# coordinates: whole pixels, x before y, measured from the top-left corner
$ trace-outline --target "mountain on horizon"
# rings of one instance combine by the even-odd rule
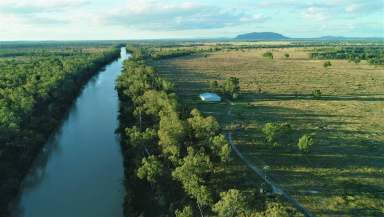
[[[307,40],[326,40],[330,41],[337,40],[350,40],[369,39],[378,39],[383,40],[384,38],[376,37],[353,37],[339,36],[327,35],[319,37],[299,38],[297,37],[293,38],[287,37],[281,34],[273,32],[254,32],[250,33],[247,33],[238,35],[233,39],[242,40],[289,40],[287,39],[296,40],[302,40],[300,39]]]
[[[246,40],[280,40],[289,39],[289,37],[287,37],[281,34],[273,32],[253,32],[251,33],[241,34],[236,37],[235,39]]]

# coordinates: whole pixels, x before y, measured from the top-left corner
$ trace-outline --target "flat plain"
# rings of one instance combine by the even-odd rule
[[[289,193],[317,216],[384,216],[384,67],[371,65],[364,61],[357,64],[343,60],[331,60],[332,66],[328,68],[323,67],[324,60],[312,60],[309,55],[313,47],[304,48],[269,48],[225,50],[210,53],[204,56],[182,57],[153,61],[150,64],[156,67],[160,74],[175,83],[178,95],[185,102],[197,107],[206,114],[215,116],[220,122],[225,130],[233,132],[234,141],[244,155],[259,167],[269,166],[267,173],[270,178],[279,184]],[[231,104],[226,103],[210,104],[200,102],[198,94],[211,90],[209,83],[213,81],[223,82],[228,77],[240,78],[241,96]],[[288,122],[294,130],[295,142],[277,147],[273,147],[265,141],[261,130],[267,122],[283,123]],[[315,139],[311,153],[303,154],[297,148],[297,139],[304,134],[309,134]],[[262,54],[268,51],[273,53],[274,59],[264,58]],[[316,98],[311,95],[314,90],[321,90],[322,96]],[[284,56],[289,53],[289,58]]]

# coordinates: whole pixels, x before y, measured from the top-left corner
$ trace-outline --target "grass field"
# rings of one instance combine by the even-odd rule
[[[317,216],[384,216],[384,67],[369,65],[364,61],[359,64],[352,63],[342,60],[331,60],[332,66],[326,70],[323,66],[324,60],[309,60],[309,51],[313,48],[291,48],[279,49],[251,49],[236,51],[222,51],[211,53],[206,57],[189,57],[175,58],[151,62],[163,76],[175,82],[178,94],[184,101],[196,106],[205,113],[214,115],[228,131],[237,128],[234,138],[240,150],[258,166],[270,165],[268,174],[287,191]],[[274,148],[265,142],[261,129],[266,122],[288,122],[294,129],[297,138],[304,133],[311,134],[314,138],[315,143],[311,152],[305,156],[297,150],[296,142],[285,146]],[[221,81],[230,76],[239,77],[242,92],[240,97],[232,106],[225,103],[213,104],[200,103],[197,94],[209,90],[209,81]],[[267,51],[273,51],[274,60],[263,58],[262,54]],[[311,92],[318,89],[322,91],[322,97],[317,99],[312,97]],[[228,115],[228,106],[231,106],[232,114]],[[289,52],[289,59],[283,56]]]

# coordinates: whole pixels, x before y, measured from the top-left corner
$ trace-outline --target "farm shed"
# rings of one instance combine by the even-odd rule
[[[211,102],[219,102],[221,101],[221,97],[219,96],[215,93],[214,93],[206,92],[208,93],[203,93],[199,95],[199,96],[202,101]]]

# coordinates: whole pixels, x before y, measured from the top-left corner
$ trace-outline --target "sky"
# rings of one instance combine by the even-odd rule
[[[326,35],[360,37],[384,37],[384,0],[241,0],[115,0],[0,0],[0,40],[97,40],[108,39],[112,40],[125,39],[148,39],[203,38],[232,37],[242,33],[255,32],[276,32],[291,37],[317,37]]]

